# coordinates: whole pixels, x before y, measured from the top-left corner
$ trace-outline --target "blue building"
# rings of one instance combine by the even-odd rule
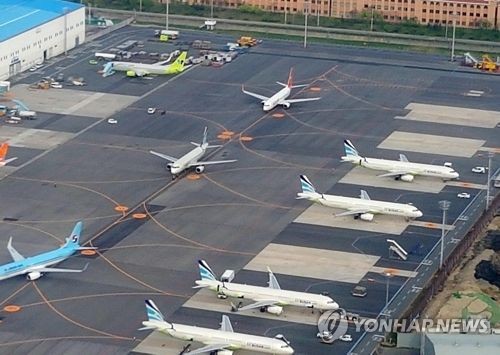
[[[63,53],[77,46],[85,40],[85,9],[83,5],[71,2],[56,0],[0,0],[0,80],[4,80],[50,58]]]

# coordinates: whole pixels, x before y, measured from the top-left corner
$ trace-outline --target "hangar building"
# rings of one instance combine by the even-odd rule
[[[60,54],[77,46],[85,41],[85,8],[82,4],[57,0],[0,0],[0,80],[5,80],[45,60]]]

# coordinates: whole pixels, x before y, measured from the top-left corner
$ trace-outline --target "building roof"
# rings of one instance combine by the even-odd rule
[[[70,12],[83,7],[83,5],[76,3],[58,0],[0,0],[0,42],[4,41],[10,38],[18,35],[28,30],[55,19],[63,15],[65,11]]]

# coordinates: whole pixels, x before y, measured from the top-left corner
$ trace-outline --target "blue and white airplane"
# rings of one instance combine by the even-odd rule
[[[80,247],[79,240],[83,225],[81,221],[77,222],[70,236],[66,239],[66,243],[58,249],[47,252],[30,257],[24,258],[12,245],[12,237],[10,237],[7,248],[11,256],[14,261],[0,266],[0,281],[6,279],[20,275],[26,274],[26,279],[32,281],[41,277],[44,273],[53,272],[65,272],[72,273],[86,271],[88,264],[82,269],[69,269],[51,268],[50,266],[61,262],[72,256],[76,251],[88,249],[96,249],[93,247]]]

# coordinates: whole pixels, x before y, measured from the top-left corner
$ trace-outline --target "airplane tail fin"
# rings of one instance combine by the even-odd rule
[[[307,177],[306,175],[300,175],[301,186],[303,194],[304,193],[316,193],[316,191],[313,185]]]
[[[215,274],[205,260],[199,260],[198,263],[199,271],[201,279],[204,280],[216,281],[217,279]]]
[[[345,141],[344,139],[344,145],[345,153],[348,158],[350,156],[355,157],[359,157],[358,151],[357,150],[354,146],[351,141],[346,139]]]
[[[163,315],[160,311],[156,305],[151,299],[146,299],[145,302],[148,320],[151,321],[155,321],[166,322]]]
[[[6,159],[9,147],[8,143],[2,143],[0,146],[0,163],[2,166],[7,164],[17,159],[17,157]]]
[[[178,72],[182,72],[184,70],[186,58],[187,58],[187,51],[183,51],[172,64],[172,69],[174,69]]]
[[[110,75],[114,74],[113,65],[114,65],[113,62],[109,62],[105,64],[103,68],[102,75],[104,77],[110,76]]]
[[[64,246],[65,247],[71,246],[76,248],[80,248],[79,241],[83,227],[83,223],[80,221],[75,224],[75,225],[70,236],[66,238],[66,242]]]

